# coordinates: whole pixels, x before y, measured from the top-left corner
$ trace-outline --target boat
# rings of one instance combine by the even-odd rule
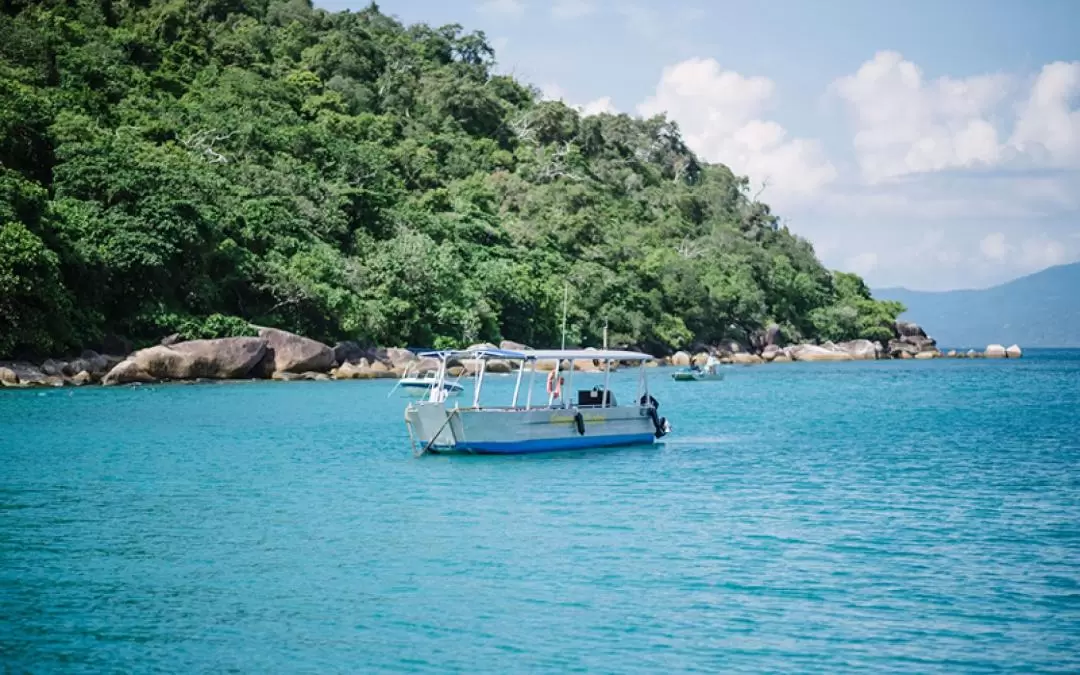
[[[452,381],[445,378],[440,384],[436,373],[431,371],[411,375],[411,366],[405,372],[391,391],[391,395],[398,387],[414,395],[426,396],[434,387],[439,386],[449,396],[457,395],[465,388],[459,381],[460,377]]]
[[[472,350],[433,352],[421,355],[439,360],[435,385],[424,400],[410,402],[405,411],[405,422],[415,454],[518,454],[653,444],[671,431],[666,418],[659,416],[657,400],[649,394],[645,364],[653,357],[639,352],[603,350],[528,350],[476,349]],[[463,359],[472,359],[479,364],[471,405],[448,405],[446,391],[440,385],[446,381],[449,362]],[[517,372],[512,396],[500,405],[481,404],[487,365],[491,359],[517,362]],[[639,365],[636,394],[628,403],[620,403],[609,388],[612,366],[621,362]],[[601,363],[604,384],[574,391],[574,368],[560,373],[561,364],[576,360],[591,360]],[[534,393],[540,362],[557,364],[547,375],[544,398],[538,401]],[[563,383],[571,396],[564,396]]]
[[[680,369],[670,375],[674,381],[697,381],[722,380],[724,376],[721,370],[721,364],[715,358],[710,355],[704,367],[699,369],[693,367]]]

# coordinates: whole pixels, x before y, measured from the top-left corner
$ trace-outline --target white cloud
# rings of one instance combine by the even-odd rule
[[[525,11],[525,5],[523,0],[484,0],[477,5],[478,12],[496,14],[514,17],[520,17]]]
[[[589,0],[555,0],[551,10],[554,17],[562,19],[572,19],[579,18],[593,13],[597,10],[595,4]]]
[[[586,103],[580,106],[576,106],[584,116],[590,116],[604,113],[615,114],[618,112],[613,103],[610,97],[605,96]]]
[[[614,105],[611,98],[607,96],[602,97],[580,104],[569,101],[566,91],[557,84],[549,83],[541,87],[541,95],[544,100],[561,101],[566,105],[575,109],[584,116],[590,116],[605,113],[615,114],[619,111]]]
[[[997,232],[986,236],[979,242],[979,248],[983,256],[991,260],[1000,262],[1004,260],[1008,251],[1005,237],[1003,233]]]
[[[1002,149],[993,120],[995,111],[1009,92],[1011,81],[1007,76],[990,74],[958,79],[944,77],[926,82],[919,68],[896,52],[882,50],[860,67],[856,73],[836,80],[831,87],[848,105],[856,127],[854,142],[856,156],[864,178],[872,182],[907,174],[994,165],[1001,160]]]
[[[713,59],[693,58],[665,68],[655,94],[638,106],[638,113],[647,116],[665,113],[679,124],[688,145],[707,161],[725,163],[738,173],[747,175],[755,182],[768,182],[770,193],[787,196],[813,194],[836,177],[836,169],[824,156],[819,142],[805,139],[789,139],[786,130],[776,122],[760,119],[774,94],[775,84],[766,77],[745,77],[737,72],[725,70]]]
[[[846,269],[863,277],[868,274],[878,265],[878,255],[873,252],[864,252],[850,258],[846,262]]]
[[[1070,63],[1056,62],[1045,65],[1036,79],[1029,96],[1022,106],[1010,143],[1019,151],[1037,158],[1047,165],[1063,167],[1074,167],[1080,165],[1080,109],[1073,108],[1072,104],[1080,95],[1080,61]]]
[[[1062,243],[1046,237],[1037,237],[1025,240],[1022,245],[1019,261],[1020,265],[1027,270],[1034,271],[1066,262],[1066,250]]]

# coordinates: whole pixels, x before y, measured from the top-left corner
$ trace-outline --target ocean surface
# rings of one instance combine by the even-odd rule
[[[791,364],[730,368],[722,382],[674,383],[663,369],[650,370],[653,392],[674,429],[657,447],[519,457],[412,457],[402,414],[406,400],[386,381],[206,384],[0,392],[0,668],[7,672],[667,672],[1080,672],[1080,351],[1032,351],[1020,360]],[[611,387],[631,397],[637,376],[621,371]],[[512,379],[491,377],[491,395],[510,393]]]

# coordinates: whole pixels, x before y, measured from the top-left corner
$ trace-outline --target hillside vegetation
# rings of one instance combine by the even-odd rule
[[[118,334],[139,343],[173,332],[202,337],[248,333],[250,323],[280,327],[327,341],[346,338],[384,345],[446,346],[504,338],[542,346],[559,343],[564,280],[570,283],[569,343],[598,344],[606,321],[611,342],[659,351],[729,338],[752,344],[775,321],[789,340],[888,338],[900,305],[873,301],[861,278],[824,269],[809,244],[780,226],[768,207],[749,196],[747,179],[695,158],[672,121],[615,115],[583,116],[559,102],[542,101],[536,89],[493,71],[495,55],[484,35],[452,26],[402,25],[373,6],[355,13],[322,12],[303,0],[6,0],[0,20],[0,356],[65,352]]]

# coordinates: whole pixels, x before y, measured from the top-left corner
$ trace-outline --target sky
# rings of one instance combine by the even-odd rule
[[[987,287],[1057,264],[1080,259],[1080,2],[1061,0],[1002,1],[772,0],[767,3],[691,0],[383,0],[380,9],[406,23],[460,24],[467,30],[482,30],[495,49],[498,68],[587,113],[617,112],[640,116],[663,113],[678,123],[689,146],[704,160],[725,163],[749,179],[786,226],[809,240],[828,267],[860,273],[873,288],[900,286],[923,290]],[[316,5],[330,10],[361,9],[366,0],[316,0]]]

